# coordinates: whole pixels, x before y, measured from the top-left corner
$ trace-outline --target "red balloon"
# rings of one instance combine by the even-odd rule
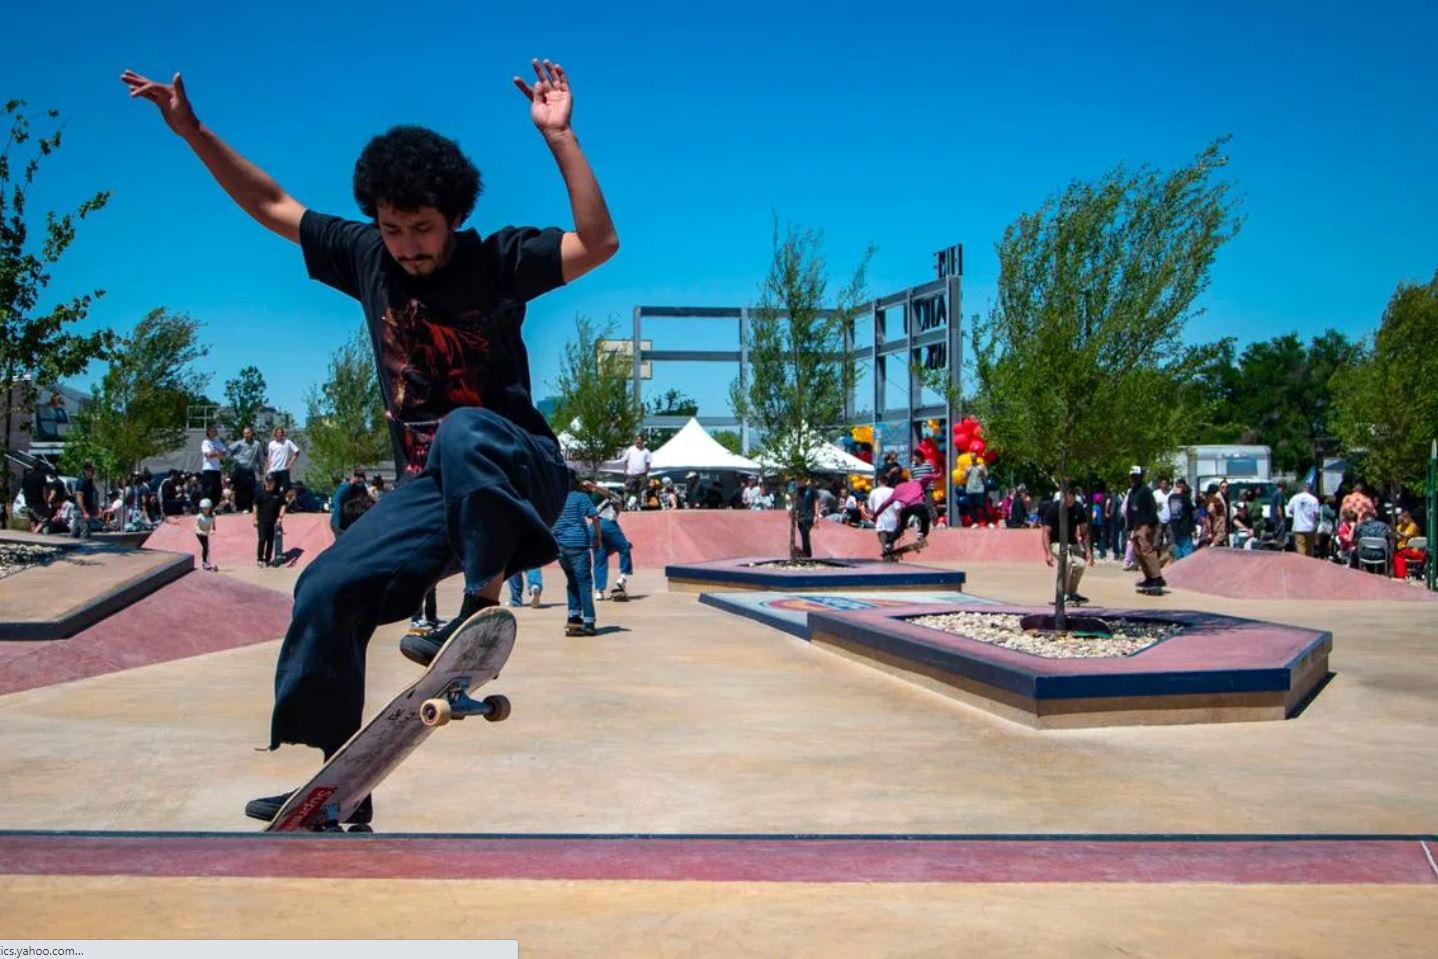
[[[986,449],[986,444],[984,440],[980,439],[973,439],[967,446],[968,451],[975,454],[983,454]]]
[[[872,464],[873,460],[872,449],[862,449],[854,454],[856,457],[866,463]]]

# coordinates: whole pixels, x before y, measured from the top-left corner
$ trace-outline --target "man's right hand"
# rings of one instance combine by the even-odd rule
[[[177,134],[183,137],[189,136],[199,129],[199,122],[187,97],[181,75],[177,71],[169,84],[156,82],[127,69],[120,78],[130,89],[130,96],[147,99],[156,104],[165,122]]]

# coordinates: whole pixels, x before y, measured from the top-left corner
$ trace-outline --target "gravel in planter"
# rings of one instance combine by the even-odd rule
[[[803,560],[779,560],[767,561],[745,564],[748,568],[761,568],[789,570],[837,569],[847,568],[840,564],[807,559]]]
[[[1129,656],[1173,636],[1182,629],[1181,625],[1161,621],[1115,618],[1104,618],[1112,628],[1112,635],[1105,637],[1025,631],[1020,624],[1022,617],[1016,614],[967,612],[912,616],[906,622],[1006,648],[1047,658],[1096,658]]]
[[[31,567],[48,564],[64,551],[60,549],[48,546],[7,542],[0,542],[0,579],[23,571]]]

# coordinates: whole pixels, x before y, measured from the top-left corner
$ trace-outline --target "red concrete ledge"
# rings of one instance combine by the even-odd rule
[[[0,695],[103,675],[119,671],[280,639],[288,626],[292,603],[289,595],[226,577],[205,573],[190,573],[64,640],[0,643]],[[209,624],[204,630],[194,627],[201,617]]]
[[[1436,884],[1432,837],[1109,837],[741,836],[414,836],[55,833],[0,833],[0,874],[60,876],[394,878],[469,880],[508,879],[619,881],[1105,883],[1354,884]]]

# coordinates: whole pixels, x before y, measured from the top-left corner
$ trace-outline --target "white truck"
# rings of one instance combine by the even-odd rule
[[[1227,479],[1230,484],[1265,485],[1272,483],[1272,451],[1268,446],[1215,444],[1181,447],[1174,456],[1174,477],[1184,476],[1194,491],[1205,491],[1209,485]]]

